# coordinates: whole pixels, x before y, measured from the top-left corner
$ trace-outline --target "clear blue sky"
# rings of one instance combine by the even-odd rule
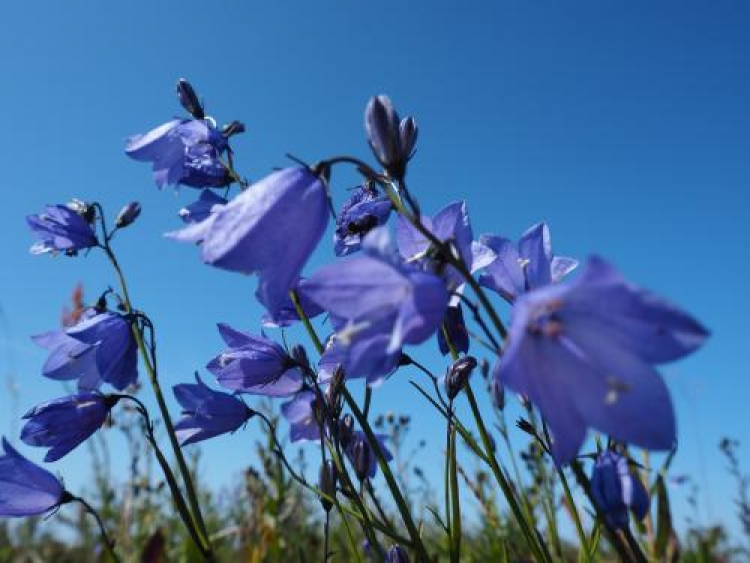
[[[750,300],[747,295],[750,197],[750,4],[743,2],[642,1],[577,3],[300,0],[296,2],[5,2],[1,7],[0,105],[6,133],[0,138],[3,190],[0,301],[6,322],[0,342],[0,376],[14,375],[21,409],[64,393],[59,385],[38,375],[45,356],[27,336],[54,327],[74,285],[83,280],[90,297],[114,281],[100,256],[74,260],[31,257],[24,215],[72,197],[98,200],[114,215],[122,204],[137,198],[145,207],[141,222],[117,241],[139,307],[149,312],[158,328],[164,384],[185,381],[222,347],[214,323],[220,321],[255,330],[261,312],[252,297],[256,281],[201,266],[195,249],[161,238],[177,225],[176,210],[195,196],[191,190],[157,192],[147,167],[123,155],[124,138],[164,122],[180,112],[172,89],[178,76],[191,79],[220,123],[240,118],[249,132],[234,142],[241,172],[258,179],[290,153],[311,161],[345,152],[370,158],[364,139],[361,113],[370,95],[388,93],[402,113],[414,114],[421,125],[418,153],[410,172],[410,184],[428,212],[458,198],[467,199],[475,230],[515,237],[537,220],[549,221],[557,253],[583,258],[594,251],[611,259],[630,279],[662,293],[697,316],[714,334],[706,347],[689,360],[663,368],[675,400],[682,448],[675,468],[700,480],[703,517],[727,520],[736,531],[730,487],[716,446],[722,435],[748,439]],[[410,411],[418,438],[440,434],[435,417],[410,389],[405,376],[391,379],[376,395],[375,410]],[[204,464],[212,483],[228,483],[253,457],[250,432],[208,444]],[[84,447],[56,466],[73,488],[85,484],[88,458]],[[0,432],[9,435],[14,404],[7,391],[0,393]],[[429,348],[417,352],[437,370],[443,367]],[[745,469],[750,471],[750,442],[740,450]],[[330,246],[315,256],[312,267],[331,258]],[[336,184],[338,202],[350,178]],[[39,460],[42,452],[23,447],[23,452]]]

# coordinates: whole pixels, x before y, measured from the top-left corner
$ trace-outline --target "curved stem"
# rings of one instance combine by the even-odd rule
[[[202,514],[197,496],[187,464],[176,436],[174,428],[158,378],[155,366],[155,355],[151,359],[142,334],[137,326],[133,324],[133,334],[152,387],[170,442],[174,454],[178,464],[191,509],[190,513],[191,519],[195,522],[199,535],[201,548],[208,553],[212,552],[211,544]],[[116,273],[121,289],[126,313],[132,313],[134,310],[123,271],[110,245],[106,235],[103,247]],[[106,226],[104,217],[102,212],[101,217],[102,228],[106,234]]]
[[[467,397],[481,436],[487,458],[491,469],[526,539],[528,544],[538,561],[550,561],[551,558],[543,543],[539,541],[538,535],[532,523],[528,522],[517,500],[513,490],[497,461],[493,452],[489,436],[480,413],[477,403],[469,382],[463,387]]]
[[[125,394],[113,395],[116,397],[129,400],[136,404],[138,413],[143,417],[146,437],[154,452],[163,473],[173,499],[175,506],[193,541],[207,560],[213,560],[213,556],[202,544],[200,536],[196,528],[186,503],[170,465],[160,448],[155,438],[153,426],[150,416],[143,402],[133,396]]]
[[[70,500],[80,503],[91,516],[93,516],[99,528],[100,534],[109,554],[115,563],[120,563],[121,560],[115,551],[114,546],[114,541],[109,536],[105,526],[101,517],[95,509],[83,498],[71,495]]]

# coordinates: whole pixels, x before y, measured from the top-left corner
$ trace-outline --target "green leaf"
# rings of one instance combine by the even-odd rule
[[[663,477],[659,475],[655,484],[655,489],[657,500],[657,527],[655,545],[655,556],[660,559],[664,557],[672,531],[672,520],[668,494]]]

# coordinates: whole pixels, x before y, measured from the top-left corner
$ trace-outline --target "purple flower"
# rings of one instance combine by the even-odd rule
[[[386,563],[409,563],[410,561],[408,554],[405,549],[398,545],[394,545],[389,548],[386,557]]]
[[[247,421],[255,413],[236,397],[229,394],[212,390],[196,375],[196,384],[180,384],[173,387],[174,394],[183,409],[183,416],[175,425],[176,435],[181,445],[185,446],[223,434],[235,431]]]
[[[17,517],[40,515],[55,508],[67,500],[67,494],[61,482],[51,473],[21,456],[3,437],[2,444],[4,455],[0,456],[0,516]]]
[[[121,391],[137,380],[137,349],[128,317],[110,312],[100,312],[95,308],[90,308],[83,314],[80,322],[72,327],[40,334],[32,337],[32,341],[51,352],[42,369],[43,375],[52,379],[63,380],[78,379],[78,389],[83,390],[91,390],[99,387],[104,380]]]
[[[360,249],[363,236],[374,228],[385,224],[392,209],[392,204],[386,196],[379,195],[373,185],[366,184],[356,189],[343,205],[337,219],[334,239],[335,243],[335,252],[338,257],[350,254]]]
[[[100,379],[110,384],[118,390],[123,390],[137,381],[137,347],[133,333],[131,321],[129,317],[108,311],[104,311],[88,318],[74,326],[66,329],[65,334],[81,343],[93,347],[97,371]]]
[[[464,319],[462,309],[459,303],[447,308],[444,316],[441,329],[437,331],[437,336],[439,348],[442,355],[446,355],[451,351],[445,336],[444,330],[448,333],[448,337],[455,351],[466,354],[469,349],[469,336]]]
[[[628,525],[628,510],[632,510],[636,517],[641,521],[649,511],[649,499],[648,494],[641,480],[631,472],[626,458],[613,451],[606,451],[599,456],[595,464],[590,483],[592,496],[595,504],[604,515],[610,527],[617,529],[626,529]]]
[[[465,201],[448,204],[433,217],[421,216],[421,222],[439,241],[451,243],[469,271],[474,272],[485,266],[495,258],[487,249],[473,242],[473,233]],[[396,224],[396,233],[399,253],[407,261],[443,277],[450,290],[458,289],[465,281],[458,271],[433,257],[427,255],[431,242],[400,214]]]
[[[227,170],[220,160],[221,155],[229,147],[226,139],[208,120],[192,120],[174,119],[144,134],[131,137],[126,144],[125,154],[136,160],[153,163],[154,177],[158,187],[181,184],[193,187],[220,187],[230,184],[232,179]]]
[[[553,256],[551,248],[551,237],[546,223],[538,223],[527,230],[516,244],[504,238],[488,235],[480,237],[480,244],[488,248],[497,256],[496,260],[486,266],[486,273],[480,277],[480,283],[499,294],[510,303],[524,292],[559,281],[578,266],[578,262],[571,258]]]
[[[353,432],[351,439],[345,446],[344,450],[354,469],[358,479],[363,480],[367,478],[373,479],[377,471],[378,464],[376,455],[368,441],[365,433],[358,430]],[[390,461],[394,458],[392,454],[385,445],[387,438],[387,434],[374,434],[381,452],[386,461]]]
[[[216,194],[209,189],[204,189],[201,193],[199,199],[183,208],[179,212],[180,218],[186,223],[197,223],[206,219],[214,210],[227,203],[226,199]]]
[[[116,396],[102,394],[98,392],[84,392],[76,395],[64,397],[38,405],[26,413],[23,418],[28,420],[21,432],[21,440],[28,445],[50,448],[43,461],[53,462],[63,457],[87,439],[103,425],[111,409],[119,401]]]
[[[406,165],[413,155],[418,133],[416,121],[411,116],[401,121],[389,98],[383,94],[370,99],[365,110],[365,126],[369,144],[376,158],[392,177],[402,180],[406,171]]]
[[[255,296],[274,315],[285,305],[289,290],[297,283],[304,264],[312,253],[326,228],[329,214],[325,189],[318,175],[306,168],[288,168],[271,174],[247,189],[227,204],[217,209],[205,220],[168,235],[176,239],[201,243],[204,262],[223,269],[244,273],[259,273],[259,286]]]
[[[382,365],[382,358],[400,358],[400,348],[405,344],[419,344],[434,334],[441,322],[448,303],[448,294],[441,280],[431,273],[422,271],[403,263],[390,251],[387,230],[381,227],[371,232],[365,239],[364,255],[343,260],[322,268],[309,279],[305,291],[310,298],[331,313],[336,331],[334,348],[341,347],[346,358],[342,364],[347,376],[366,376],[371,383],[375,378],[388,374],[383,370],[393,362]],[[365,374],[362,369],[365,364],[369,367]],[[381,368],[369,369],[380,364]]]
[[[282,304],[274,317],[267,313],[262,317],[262,325],[269,327],[287,327],[300,320],[299,316],[290,296],[287,294],[284,299]],[[294,288],[301,307],[308,319],[311,319],[323,313],[324,309],[314,302],[307,296],[306,291],[307,280],[301,277]]]
[[[302,375],[299,370],[297,364],[281,346],[269,339],[233,329],[227,325],[219,323],[218,329],[229,349],[221,353],[207,364],[207,369],[214,375],[222,386],[239,392],[277,397],[288,397],[299,391],[302,386]]]
[[[302,440],[307,441],[320,440],[320,425],[316,416],[316,408],[320,408],[317,404],[318,400],[315,394],[312,390],[303,390],[298,393],[289,401],[281,405],[281,411],[282,415],[290,424],[290,441],[295,442]]]
[[[673,447],[676,432],[673,408],[667,388],[653,365],[683,357],[698,348],[708,336],[707,331],[690,316],[648,292],[626,282],[616,270],[599,257],[592,257],[581,275],[572,282],[546,286],[519,296],[515,303],[507,346],[493,373],[505,386],[526,397],[539,408],[553,433],[553,455],[558,463],[566,463],[576,455],[585,438],[587,427],[593,427],[617,440],[648,449],[665,450]]]
[[[66,206],[62,205],[47,205],[39,215],[31,215],[27,217],[27,224],[39,240],[30,249],[32,254],[54,253],[62,252],[69,256],[74,256],[80,250],[96,246],[98,242],[92,225],[83,216]]]

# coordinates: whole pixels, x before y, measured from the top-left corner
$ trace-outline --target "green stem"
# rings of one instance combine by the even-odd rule
[[[89,514],[93,516],[99,528],[100,534],[109,554],[115,563],[120,563],[121,559],[114,550],[114,542],[110,538],[102,520],[98,513],[85,499],[71,495],[68,499],[80,503]]]
[[[199,546],[209,554],[213,553],[211,544],[200,508],[200,504],[192,481],[188,467],[177,439],[173,424],[158,379],[157,373],[151,360],[141,332],[134,323],[132,328],[135,340],[150,381],[170,442],[173,451],[178,463],[179,468],[187,494],[191,510],[191,518],[197,526],[198,533],[200,540]],[[132,305],[124,275],[115,255],[107,241],[103,247],[117,275],[121,289],[125,307],[127,313],[132,313],[134,309]]]
[[[430,560],[423,542],[414,522],[409,509],[387,462],[384,457],[378,441],[359,407],[344,384],[341,391],[345,401],[365,434],[372,450],[376,456],[378,464],[382,472],[398,508],[420,561],[426,562]]]
[[[534,553],[538,561],[551,561],[551,558],[544,545],[539,540],[536,530],[527,520],[516,498],[515,493],[507,480],[494,455],[488,433],[482,418],[474,394],[468,381],[464,389],[468,399],[481,436],[485,451],[490,467],[508,502],[512,512],[517,520],[529,546]]]
[[[458,480],[457,475],[456,442],[456,431],[452,424],[449,423],[449,466],[452,514],[451,522],[452,530],[451,536],[452,540],[451,561],[454,563],[460,562],[460,557],[462,533],[462,529]]]

